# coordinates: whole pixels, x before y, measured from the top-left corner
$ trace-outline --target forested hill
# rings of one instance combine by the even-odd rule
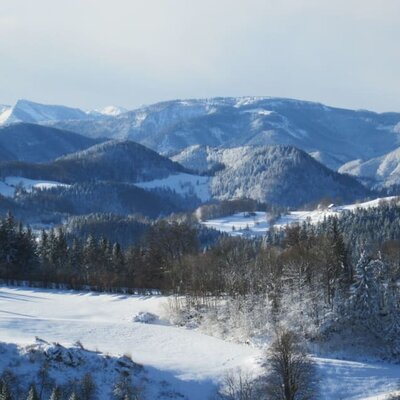
[[[35,164],[20,162],[3,162],[1,166],[2,176],[19,176],[34,179],[43,179],[59,181],[65,183],[75,183],[95,181],[137,182],[166,177],[172,173],[181,172],[185,170],[182,166],[166,158],[147,148],[131,141],[110,141],[103,143],[89,148],[89,149],[66,156],[46,164]]]
[[[211,181],[211,193],[218,199],[248,198],[275,205],[297,207],[324,198],[330,198],[340,202],[351,202],[357,199],[362,199],[369,195],[369,191],[353,178],[330,170],[303,151],[291,146],[244,146],[236,148],[224,149],[205,147],[194,147],[172,158],[187,167],[196,168],[202,172],[208,169],[216,170]]]

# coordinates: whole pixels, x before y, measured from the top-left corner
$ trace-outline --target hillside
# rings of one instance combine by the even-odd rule
[[[21,123],[0,127],[0,161],[7,161],[11,160],[41,163],[47,162],[64,155],[86,149],[104,140],[100,139],[92,139],[75,133],[33,124]]]
[[[31,123],[40,123],[52,121],[71,120],[86,120],[96,117],[87,113],[77,108],[73,108],[61,105],[47,105],[38,103],[23,99],[16,101],[14,106],[0,107],[0,124],[11,124],[20,122]]]
[[[88,182],[93,181],[138,182],[165,177],[171,174],[184,171],[183,167],[176,163],[139,144],[129,141],[109,141],[104,143],[93,146],[88,149],[65,156],[46,164],[37,164],[18,162],[11,162],[3,163],[1,170],[2,176],[17,176],[34,179],[42,179],[67,183]]]
[[[56,359],[50,358],[50,374],[60,383],[65,383],[65,376],[76,377],[81,373],[91,371],[102,389],[99,399],[108,399],[111,382],[121,366],[135,365],[122,354],[131,354],[134,362],[143,365],[144,369],[135,373],[140,376],[145,375],[145,399],[161,399],[180,398],[194,400],[204,400],[215,394],[216,386],[226,378],[226,374],[240,368],[246,375],[255,376],[262,371],[260,364],[264,355],[263,349],[243,344],[237,344],[206,335],[195,329],[180,328],[170,324],[166,314],[167,296],[133,296],[37,289],[10,288],[2,286],[0,290],[0,303],[3,313],[0,319],[3,340],[28,347],[18,355],[17,347],[1,345],[13,370],[24,373],[25,381],[32,382],[41,351],[47,351],[48,356],[59,354],[58,361],[68,360],[77,361],[75,370],[63,365],[64,377],[55,363]],[[398,388],[399,366],[368,361],[358,362],[314,357],[322,389],[319,399],[331,400],[343,398],[354,400],[373,395],[378,396]],[[134,317],[149,312],[157,317],[147,324]],[[24,368],[25,362],[23,355],[30,352],[37,355],[31,360],[29,369]],[[79,349],[76,345],[68,350],[65,346],[70,346],[78,340],[86,349]],[[99,367],[101,361],[107,373],[102,378]],[[7,365],[6,358],[2,358],[0,365]],[[112,355],[106,357],[94,349]],[[33,342],[36,335],[44,340]],[[51,344],[45,342],[55,341],[61,344]],[[89,367],[98,366],[94,370]]]
[[[383,187],[389,187],[395,185],[400,185],[400,147],[380,157],[370,159],[366,161],[363,161],[359,159],[344,164],[339,170],[339,172],[346,173],[356,177],[363,181],[367,182],[370,186]]]
[[[324,197],[328,197],[337,201],[351,201],[355,199],[360,199],[368,195],[368,191],[354,179],[330,170],[302,151],[290,146],[245,146],[237,148],[224,149],[193,147],[172,158],[185,166],[203,171],[217,167],[217,171],[211,179],[211,192],[214,197],[221,199],[231,199],[245,197],[259,201],[284,206],[296,206],[317,201]]]

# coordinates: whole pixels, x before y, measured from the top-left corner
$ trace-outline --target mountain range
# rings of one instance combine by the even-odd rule
[[[271,98],[249,98],[220,98],[197,100],[178,100],[159,103],[121,114],[115,117],[98,120],[61,121],[54,124],[59,127],[92,137],[103,137],[133,140],[164,154],[173,154],[191,145],[206,145],[214,147],[236,147],[246,145],[292,145],[309,153],[315,158],[330,168],[337,169],[347,162],[359,159],[366,161],[373,158],[382,156],[394,150],[400,143],[400,113],[376,113],[369,111],[340,109],[317,103],[289,99]]]
[[[78,120],[94,120],[103,118],[107,116],[116,116],[128,110],[121,107],[109,106],[103,108],[99,110],[97,109],[86,111],[76,108],[69,107],[61,105],[47,105],[38,103],[23,99],[16,101],[15,106],[0,105],[0,125],[7,125],[20,122],[33,123],[47,123],[59,121]]]
[[[87,212],[118,212],[123,214],[137,212],[152,216],[192,208],[205,201],[234,199],[246,197],[260,202],[288,207],[298,207],[327,197],[336,202],[361,200],[374,195],[371,190],[396,187],[400,181],[400,114],[347,110],[299,100],[262,97],[245,97],[169,101],[147,106],[131,111],[110,107],[106,110],[89,112],[64,106],[51,106],[20,100],[13,107],[1,106],[0,111],[4,122],[0,129],[0,175],[4,180],[4,193],[14,193],[15,189],[9,187],[9,182],[29,182],[29,190],[13,199],[19,207],[33,209],[41,202],[46,205],[48,212],[75,215]],[[155,204],[153,212],[149,212],[148,204]],[[11,199],[3,200],[8,207]]]

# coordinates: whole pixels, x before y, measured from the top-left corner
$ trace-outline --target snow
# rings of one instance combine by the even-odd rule
[[[4,182],[0,181],[0,195],[7,197],[13,197],[15,192],[15,188],[12,187],[8,185]]]
[[[22,185],[23,188],[29,192],[34,188],[37,189],[49,189],[54,187],[61,186],[68,187],[69,185],[54,181],[39,180],[35,180],[22,177],[11,176],[4,178],[4,182],[0,180],[0,194],[7,197],[13,197],[15,193],[16,186]]]
[[[265,116],[267,116],[274,112],[273,111],[262,109],[264,108],[257,108],[253,109],[247,109],[242,112],[244,113],[248,113],[255,114]]]
[[[0,105],[0,125],[5,123],[8,119],[10,116],[12,112],[12,107],[8,106],[6,106]]]
[[[148,189],[149,190],[157,188],[170,189],[181,195],[185,195],[194,194],[203,202],[210,200],[211,196],[209,185],[210,178],[206,176],[194,175],[183,173],[171,175],[166,178],[149,181],[145,182],[137,183],[135,185],[144,189]]]
[[[101,109],[97,109],[88,111],[89,116],[90,115],[95,114],[93,115],[100,114],[106,116],[117,116],[128,111],[128,110],[122,107],[115,106],[113,105],[109,105],[111,106],[107,106]]]
[[[10,107],[0,114],[0,124],[7,124],[19,122],[39,123],[52,121],[89,119],[90,117],[83,111],[77,108],[73,108],[60,105],[49,105],[37,103],[28,100],[22,99],[16,102],[14,106]]]
[[[399,386],[400,366],[382,363],[355,362],[344,360],[340,360],[325,358],[315,358],[316,366],[321,378],[321,389],[322,387],[321,399],[338,399],[371,400],[384,399],[388,398],[388,392],[393,395]]]
[[[248,234],[255,235],[262,235],[266,233],[270,227],[270,225],[267,221],[267,213],[263,212],[255,212],[253,216],[250,216],[246,213],[241,212],[230,216],[205,221],[203,224],[209,228],[213,228],[221,232],[227,233],[233,236],[244,236]]]
[[[219,231],[227,233],[233,236],[253,236],[264,235],[270,229],[271,225],[268,221],[270,216],[268,213],[259,211],[251,214],[243,212],[228,216],[205,221],[203,224],[210,228],[213,228]],[[385,201],[391,201],[397,197],[393,197],[378,198],[371,201],[340,206],[331,206],[326,209],[319,209],[311,211],[293,211],[281,216],[274,222],[273,226],[279,229],[284,228],[289,225],[308,221],[313,224],[323,221],[324,217],[334,216],[338,216],[345,211],[354,211],[359,208],[365,209],[379,206],[380,202]]]
[[[208,397],[215,388],[215,383],[223,378],[226,371],[240,367],[253,371],[259,368],[256,360],[261,354],[260,350],[244,345],[230,343],[190,330],[169,325],[164,318],[163,323],[151,324],[132,322],[132,316],[141,312],[153,314],[163,318],[167,301],[167,297],[155,296],[129,296],[76,292],[0,287],[0,341],[28,345],[38,336],[48,341],[53,341],[70,346],[79,339],[88,350],[100,350],[114,355],[131,354],[134,361],[142,364],[159,377],[162,370],[167,381],[180,382],[179,391],[188,396],[192,400],[202,400]]]
[[[346,173],[361,178],[369,178],[375,180],[378,186],[388,186],[400,184],[400,146],[394,150],[380,157],[370,159],[364,162],[363,160],[359,159],[351,161],[343,165],[339,169],[339,173]]]
[[[167,381],[177,390],[192,400],[205,400],[215,390],[215,383],[221,380],[227,372],[239,368],[252,374],[260,373],[260,361],[263,355],[262,349],[224,341],[201,333],[195,330],[176,327],[169,324],[165,317],[168,298],[161,296],[134,296],[103,294],[88,292],[60,291],[0,286],[0,341],[23,345],[32,344],[36,335],[49,342],[58,342],[64,346],[70,346],[78,340],[89,350],[99,350],[117,356],[130,353],[134,362],[143,364],[151,379]],[[358,362],[325,358],[314,358],[319,373],[321,392],[319,398],[329,400],[346,399],[350,400],[384,398],[383,394],[397,389],[398,379],[400,375],[400,366],[373,362]],[[132,316],[149,313],[159,316],[160,320],[155,323],[132,322]]]

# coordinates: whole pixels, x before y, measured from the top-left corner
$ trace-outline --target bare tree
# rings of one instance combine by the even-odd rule
[[[267,367],[271,370],[267,380],[267,386],[266,388],[269,399],[278,400],[305,400],[315,398],[315,374],[313,364],[302,348],[299,343],[299,339],[296,334],[289,330],[280,328],[277,332],[276,338],[269,350]]]
[[[262,385],[260,380],[253,377],[239,368],[239,369],[231,371],[226,375],[218,392],[217,399],[228,400],[261,400],[264,398],[261,393],[262,389],[261,390]]]

